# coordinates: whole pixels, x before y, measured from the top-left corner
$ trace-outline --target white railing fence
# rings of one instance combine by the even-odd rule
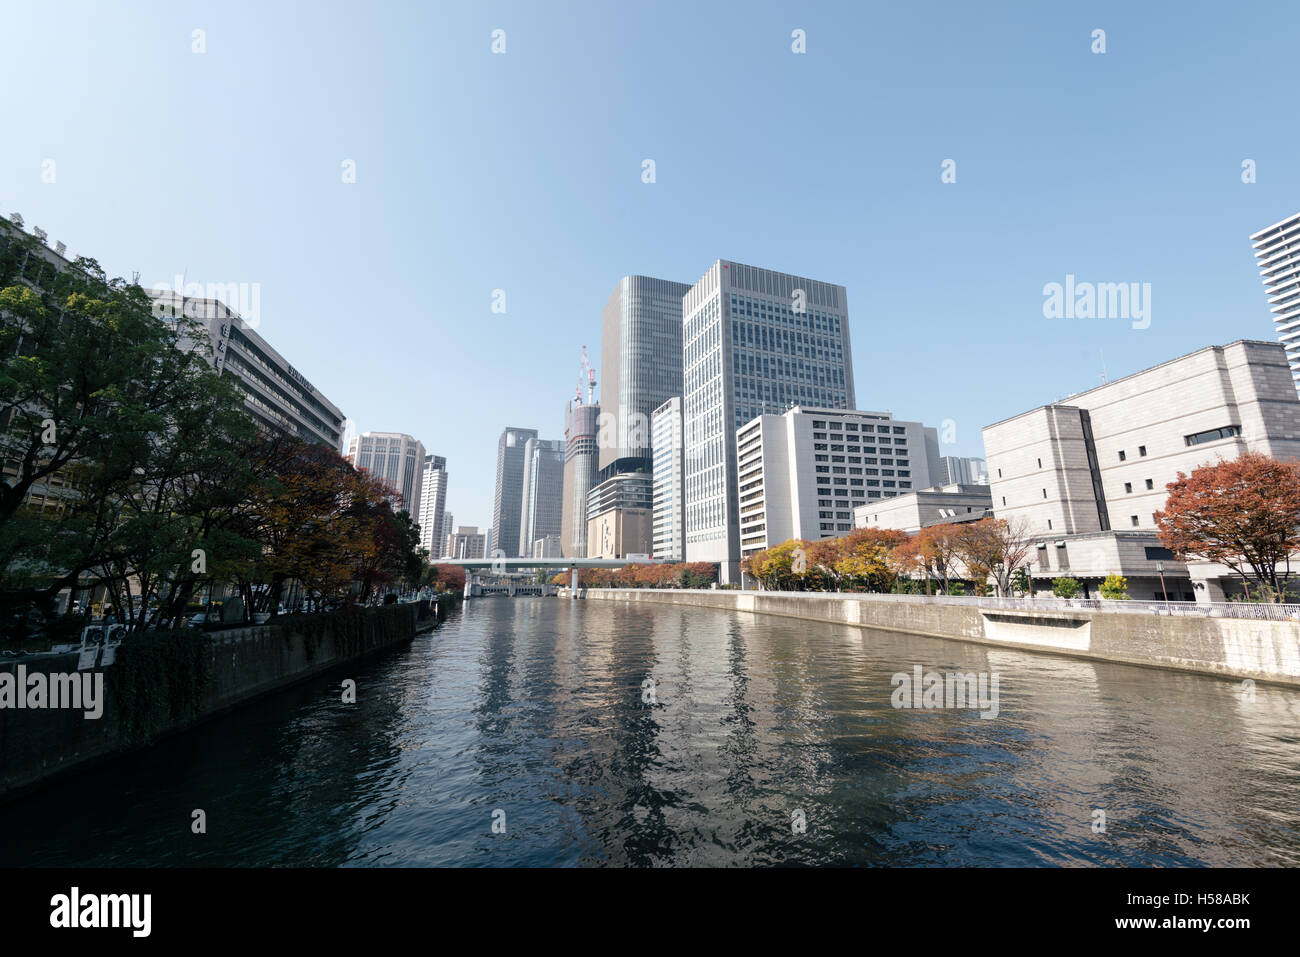
[[[739,593],[813,599],[831,597],[867,601],[892,602],[922,602],[964,605],[995,609],[1048,611],[1083,610],[1117,613],[1146,613],[1175,616],[1290,621],[1300,622],[1300,604],[1233,602],[1218,602],[1214,603],[1092,599],[1029,598],[896,594],[888,593],[747,590]],[[709,592],[713,594],[737,594],[734,590]],[[682,591],[678,589],[651,589],[655,591]]]

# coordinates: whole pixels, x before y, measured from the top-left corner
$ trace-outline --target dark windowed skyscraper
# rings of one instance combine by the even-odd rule
[[[534,557],[534,546],[538,539],[559,538],[562,522],[562,492],[565,455],[565,442],[560,440],[529,439],[525,444],[519,547],[520,557]]]
[[[506,557],[521,557],[518,552],[523,494],[524,459],[525,447],[528,440],[537,438],[537,430],[506,427],[499,440],[492,526],[488,543],[488,557],[492,557],[495,550],[500,549]]]
[[[602,377],[599,464],[603,479],[617,472],[649,469],[651,453],[650,416],[662,403],[682,393],[682,298],[692,288],[686,284],[640,276],[629,276],[621,279],[603,309],[601,368]],[[638,460],[618,466],[619,460]]]

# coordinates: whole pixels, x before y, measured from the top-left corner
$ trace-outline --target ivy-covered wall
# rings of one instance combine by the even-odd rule
[[[287,686],[411,640],[417,631],[417,607],[411,603],[329,613],[282,616],[264,625],[220,632],[171,631],[133,635],[118,648],[116,663],[102,670],[104,677],[104,713],[98,720],[87,720],[80,711],[41,709],[0,709],[0,799],[43,782],[65,770],[149,743]],[[38,660],[41,671],[76,673],[76,654]],[[11,659],[0,667],[13,671],[17,664]]]

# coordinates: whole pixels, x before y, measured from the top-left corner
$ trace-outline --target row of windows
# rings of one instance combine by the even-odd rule
[[[828,495],[829,489],[825,487],[830,484],[839,485],[850,485],[856,487],[864,486],[864,480],[867,487],[901,488],[911,488],[913,484],[909,481],[898,481],[887,479],[865,479],[855,478],[849,479],[836,477],[832,479],[827,477],[818,476],[817,480],[819,493]]]
[[[893,454],[908,454],[908,448],[897,448],[893,449],[883,447],[878,450],[875,446],[867,446],[847,445],[847,452],[852,453],[864,452],[869,455],[873,455],[879,452],[886,455]],[[846,452],[846,446],[842,444],[829,444],[829,450],[835,452]],[[826,451],[829,443],[819,442],[814,442],[814,451]],[[906,441],[898,438],[897,442],[901,445]]]
[[[859,431],[859,424],[852,422],[843,422],[833,420],[829,421],[829,429],[834,430]],[[813,429],[828,429],[828,424],[827,420],[813,420]],[[861,432],[876,432],[876,426],[869,424],[861,424]],[[893,434],[906,434],[906,426],[892,426]],[[890,433],[891,426],[882,424],[879,428],[879,433]]]
[[[814,466],[817,473],[847,474],[854,475],[882,475],[891,477],[895,476],[895,470],[887,468],[883,469],[854,467],[836,466],[824,466]],[[898,477],[910,477],[910,470],[897,470]]]

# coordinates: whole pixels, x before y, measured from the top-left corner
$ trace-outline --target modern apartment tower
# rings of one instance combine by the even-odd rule
[[[1285,349],[1293,380],[1300,390],[1300,213],[1297,213],[1256,233],[1251,236],[1257,261],[1264,284],[1278,339]]]
[[[525,441],[519,543],[519,556],[552,557],[534,555],[534,545],[539,540],[553,538],[558,542],[561,529],[563,496],[563,476],[565,460],[565,442],[561,440],[547,440],[533,438]]]
[[[439,557],[446,541],[442,534],[446,525],[445,507],[448,477],[445,456],[425,455],[420,507],[417,519],[420,526],[420,546],[428,551],[431,557]]]
[[[422,442],[405,433],[367,432],[351,437],[346,459],[356,468],[365,470],[382,479],[401,496],[400,509],[407,512],[418,521],[421,504],[426,452]]]
[[[565,435],[566,445],[563,477],[561,533],[561,553],[563,557],[585,557],[587,553],[587,535],[586,506],[588,494],[595,483],[598,470],[598,447],[597,442],[600,407],[599,403],[581,403],[576,399],[567,403],[565,415]]]
[[[683,405],[686,560],[719,562],[723,583],[738,582],[741,557],[735,438],[737,428],[759,415],[780,414],[798,405],[830,409],[852,409],[855,403],[846,290],[841,286],[719,259],[687,293],[683,301]]]
[[[492,526],[489,531],[487,545],[488,557],[495,557],[494,553],[499,550],[503,557],[521,557],[519,550],[524,481],[524,464],[525,446],[529,439],[536,439],[538,434],[535,429],[506,427],[501,434],[498,445]]]
[[[653,513],[652,556],[659,560],[680,562],[685,560],[684,535],[682,399],[674,396],[653,412],[651,419],[651,436],[653,455]]]

